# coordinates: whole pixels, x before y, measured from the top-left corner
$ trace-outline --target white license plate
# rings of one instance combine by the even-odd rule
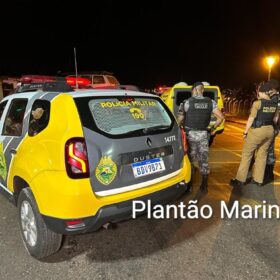
[[[132,166],[135,179],[136,178],[152,174],[164,171],[165,169],[165,167],[164,162],[162,158],[154,158],[154,159],[142,161],[143,162],[133,163]]]

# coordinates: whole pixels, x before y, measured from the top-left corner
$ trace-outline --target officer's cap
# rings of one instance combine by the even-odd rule
[[[199,86],[203,86],[205,85],[201,82],[197,82],[193,84],[192,89],[192,90],[197,87]]]
[[[271,84],[270,82],[266,82],[262,84],[259,88],[259,92],[268,93],[273,89]]]

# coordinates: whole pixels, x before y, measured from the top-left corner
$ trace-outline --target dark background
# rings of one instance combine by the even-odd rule
[[[55,1],[0,1],[0,10],[1,38],[0,45],[0,75],[43,74],[55,74],[59,71],[74,72],[73,48],[77,47],[78,71],[101,70],[112,71],[122,84],[133,84],[143,87],[151,87],[162,84],[170,85],[183,80],[190,84],[196,81],[207,81],[211,84],[218,84],[224,88],[249,87],[255,82],[267,79],[267,70],[262,64],[263,56],[270,54],[280,54],[280,8],[279,1],[232,1],[228,0],[196,1],[119,1],[108,0],[103,1]],[[272,78],[279,78],[280,69],[277,65],[272,72]]]

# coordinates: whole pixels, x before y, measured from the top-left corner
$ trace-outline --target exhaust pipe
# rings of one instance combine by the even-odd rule
[[[104,224],[103,223],[102,227],[107,230],[112,229],[113,229],[114,226],[113,223],[109,222]]]

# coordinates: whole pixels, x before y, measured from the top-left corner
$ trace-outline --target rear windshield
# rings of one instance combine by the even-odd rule
[[[165,131],[171,129],[173,125],[174,119],[162,101],[154,98],[138,97],[101,97],[97,98],[89,97],[74,98],[80,114],[83,125],[84,126],[93,130],[97,130],[105,134],[113,136],[119,136],[128,135],[135,136],[135,134],[139,135],[147,133],[146,130],[154,127],[159,128],[156,131]]]
[[[191,97],[192,95],[192,93],[191,89],[175,89],[174,92],[174,114],[177,115],[180,104],[185,100]],[[209,89],[205,88],[204,91],[203,96],[208,97],[211,99],[216,101],[217,103],[218,93],[217,89]]]
[[[117,85],[119,85],[119,83],[115,77],[111,76],[107,76],[107,78],[109,82],[109,83]]]
[[[176,92],[175,93],[176,99],[175,97],[176,102],[176,106],[178,106],[185,100],[191,97],[192,93],[190,88],[190,90],[185,90],[178,89],[174,91]],[[204,91],[203,96],[208,97],[213,100],[217,101],[217,96],[218,94],[217,89],[209,89],[205,88]]]

